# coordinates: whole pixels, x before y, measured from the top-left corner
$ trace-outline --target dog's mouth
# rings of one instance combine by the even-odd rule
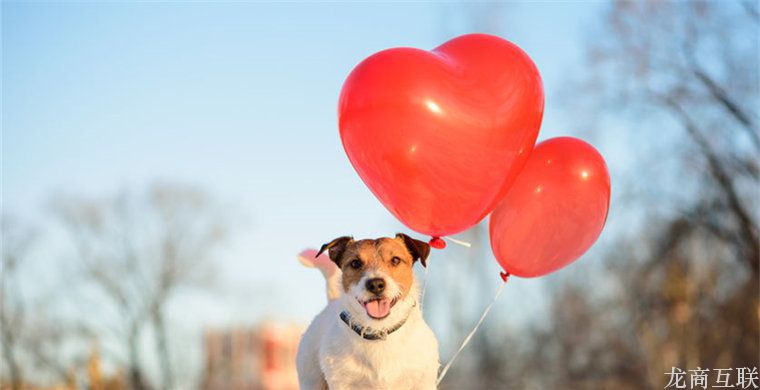
[[[386,317],[390,314],[391,309],[396,303],[398,299],[393,299],[381,297],[373,298],[363,302],[359,301],[365,309],[368,316],[374,319],[382,319]]]

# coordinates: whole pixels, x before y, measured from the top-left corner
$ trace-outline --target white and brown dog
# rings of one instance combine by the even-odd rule
[[[328,389],[336,390],[351,389],[435,389],[439,365],[438,344],[432,331],[423,319],[418,300],[419,292],[412,268],[413,264],[419,259],[424,265],[430,250],[427,243],[399,234],[394,238],[384,238],[354,241],[351,237],[342,237],[323,245],[317,256],[326,250],[338,269],[327,270],[318,263],[311,263],[322,270],[328,281],[328,298],[332,298],[307,329],[300,342],[297,355],[297,369],[301,390]]]

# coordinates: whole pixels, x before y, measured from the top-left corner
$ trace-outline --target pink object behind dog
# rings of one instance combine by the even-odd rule
[[[318,251],[315,249],[308,248],[299,253],[298,260],[307,267],[312,268],[317,268],[324,275],[327,285],[327,293],[328,301],[331,301],[337,298],[340,294],[340,289],[339,280],[341,272],[335,263],[325,254],[317,255]]]

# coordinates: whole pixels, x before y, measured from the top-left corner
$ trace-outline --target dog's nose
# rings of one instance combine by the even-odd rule
[[[369,279],[366,283],[366,289],[371,292],[377,295],[379,295],[384,291],[385,287],[385,282],[383,278],[372,278],[374,279]]]

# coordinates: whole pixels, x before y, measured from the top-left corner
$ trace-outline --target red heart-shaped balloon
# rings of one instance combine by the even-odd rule
[[[339,101],[339,125],[342,142],[350,161],[362,179],[379,200],[402,222],[413,230],[434,236],[450,235],[464,230],[482,220],[505,194],[529,156],[537,137],[543,113],[544,97],[540,75],[528,55],[515,45],[498,37],[482,34],[470,34],[453,39],[431,51],[408,48],[395,48],[376,53],[357,65],[344,84]]]
[[[525,166],[503,200],[497,205],[490,218],[489,230],[492,249],[499,263],[510,274],[522,277],[535,277],[545,275],[568,265],[577,259],[591,247],[601,233],[607,218],[610,201],[610,178],[606,164],[600,153],[591,145],[579,139],[568,137],[558,137],[541,142],[535,148]]]

